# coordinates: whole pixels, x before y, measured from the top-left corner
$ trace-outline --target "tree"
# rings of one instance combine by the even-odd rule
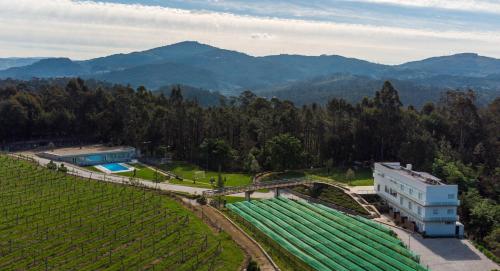
[[[500,226],[496,225],[494,229],[484,238],[484,241],[487,246],[493,253],[496,257],[500,257]]]
[[[220,167],[223,168],[230,168],[229,164],[231,163],[233,156],[233,150],[229,144],[225,140],[219,139],[205,139],[200,146],[200,153],[202,157],[202,161],[204,161],[208,169],[216,169]]]
[[[333,159],[328,159],[325,164],[327,170],[327,174],[330,174],[330,172],[333,168]]]
[[[257,160],[254,158],[251,162],[250,168],[250,172],[255,173],[257,173],[261,171],[261,168]]]
[[[377,141],[379,152],[376,157],[381,160],[392,159],[397,156],[397,151],[403,134],[401,124],[401,108],[402,104],[397,91],[388,80],[386,81],[382,89],[376,92],[374,100],[375,112],[374,110],[376,128],[374,132],[377,139]]]
[[[355,178],[355,174],[354,170],[353,170],[350,168],[346,171],[345,176],[346,180],[347,180],[349,185],[351,185],[351,183]]]
[[[277,170],[292,169],[296,168],[301,165],[302,153],[302,145],[298,139],[288,134],[281,134],[274,137],[266,143],[266,149],[269,153],[268,158],[272,167]]]

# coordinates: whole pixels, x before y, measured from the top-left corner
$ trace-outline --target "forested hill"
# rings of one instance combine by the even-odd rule
[[[477,91],[479,99],[488,102],[500,95],[500,60],[472,54],[462,54],[431,58],[398,65],[383,65],[362,60],[335,55],[306,56],[296,55],[280,55],[256,57],[195,42],[183,42],[134,53],[112,55],[83,61],[75,61],[65,58],[43,59],[33,63],[27,60],[24,65],[17,63],[2,70],[0,65],[0,78],[22,79],[60,77],[78,77],[128,85],[135,88],[142,85],[150,89],[158,89],[162,87],[178,84],[219,92],[227,96],[237,96],[245,89],[285,98],[292,98],[298,104],[305,104],[311,101],[323,101],[327,98],[339,97],[354,101],[360,101],[360,97],[373,95],[375,86],[386,80],[390,80],[400,87],[405,104],[419,104],[430,99],[435,100],[443,92],[450,89],[473,89]],[[351,79],[337,81],[333,85],[331,78],[338,74],[350,75]],[[349,90],[339,86],[349,83],[364,87],[356,87]],[[291,94],[285,92],[290,89]]]
[[[351,103],[356,103],[360,101],[365,97],[373,96],[383,83],[384,80],[371,77],[348,74],[336,74],[329,76],[324,76],[302,81],[273,86],[273,87],[255,90],[259,96],[271,98],[274,97],[291,101],[298,105],[305,105],[313,103],[325,104],[330,100],[336,98],[341,98],[346,100]],[[412,105],[420,108],[427,102],[431,101],[437,102],[446,91],[453,90],[457,88],[466,90],[473,85],[483,85],[476,89],[477,102],[483,105],[487,104],[496,98],[500,96],[500,78],[487,77],[479,79],[470,77],[440,76],[437,75],[432,77],[426,78],[427,82],[422,82],[418,79],[409,79],[405,80],[392,78],[390,80],[399,91],[401,100],[404,105]]]

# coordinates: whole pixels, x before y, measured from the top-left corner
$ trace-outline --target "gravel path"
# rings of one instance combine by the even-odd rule
[[[211,207],[207,206],[202,206],[204,212],[206,216],[209,216],[211,220],[217,223],[225,232],[229,234],[236,243],[254,260],[259,264],[260,270],[265,271],[270,271],[279,270],[279,269],[270,258],[263,249],[254,239],[249,236],[240,228],[227,218],[227,217],[217,210]]]

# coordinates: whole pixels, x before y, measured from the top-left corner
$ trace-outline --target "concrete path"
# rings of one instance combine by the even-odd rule
[[[470,241],[466,239],[448,238],[424,238],[420,235],[415,233],[411,234],[403,230],[396,227],[392,227],[399,237],[410,249],[421,257],[421,264],[433,271],[490,271],[496,269],[500,270],[500,266],[489,259],[472,245]],[[378,219],[386,224],[393,224],[391,220],[384,215]]]
[[[88,170],[68,163],[63,163],[70,173],[84,178],[88,178],[96,180],[123,184],[124,183],[129,183],[130,178],[111,174],[107,174]],[[156,183],[151,181],[135,178],[136,182],[146,187],[158,189],[166,191],[170,191],[187,193],[195,195],[199,195],[203,193],[202,192],[210,189],[194,187],[170,184],[166,183]],[[50,161],[49,159],[41,158],[30,152],[23,152],[22,155],[31,157],[41,165],[46,166]],[[271,198],[274,196],[273,192],[255,192],[252,194],[252,198],[257,198],[262,199]],[[244,193],[238,193],[230,196],[245,197]],[[57,162],[57,164],[61,164],[61,162]]]

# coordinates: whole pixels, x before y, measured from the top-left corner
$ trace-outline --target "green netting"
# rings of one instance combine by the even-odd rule
[[[353,218],[367,225],[377,229],[388,234],[392,236],[396,235],[395,234],[391,229],[371,220],[361,216],[353,216]]]
[[[327,212],[338,217],[342,218],[345,222],[370,232],[375,238],[379,239],[382,238],[388,241],[381,241],[381,243],[388,244],[390,242],[398,245],[404,247],[404,243],[403,242],[386,231],[381,231],[378,227],[374,227],[358,220],[353,217],[344,214],[336,210],[327,207],[320,204],[310,204],[304,201],[298,201],[299,204],[305,202],[307,207],[308,206],[315,209],[314,211],[317,211],[316,207],[317,208]],[[389,229],[385,229],[389,231]]]
[[[386,263],[401,270],[414,270],[420,266],[416,261],[400,254],[399,251],[395,251],[379,243],[354,232],[347,228],[328,218],[323,216],[304,206],[311,204],[306,203],[298,204],[297,202],[282,198],[273,200],[273,202],[281,204],[285,207],[292,209],[297,213],[299,211],[307,215],[315,221],[318,221],[327,225],[340,237],[353,245],[362,249],[376,257],[383,260]],[[407,250],[405,248],[398,246],[395,248]],[[347,218],[351,218],[346,215],[342,215]],[[310,208],[314,208],[312,204]]]
[[[344,231],[348,231],[346,233],[352,236],[356,236],[356,234],[360,234],[362,236],[370,239],[388,248],[382,247],[380,248],[386,251],[389,249],[393,250],[401,254],[406,257],[409,257],[416,260],[416,257],[409,251],[404,247],[400,245],[402,241],[389,235],[394,241],[388,241],[392,239],[384,238],[387,234],[379,231],[363,223],[356,220],[349,216],[336,211],[329,208],[315,204],[313,205],[303,201],[298,201],[299,204],[336,222],[344,227],[338,228]],[[361,223],[362,227],[359,227]]]
[[[333,243],[337,244],[345,250],[352,254],[357,256],[367,262],[376,266],[380,269],[394,271],[405,270],[400,268],[396,268],[379,257],[384,257],[383,254],[379,255],[373,252],[371,247],[360,242],[356,239],[345,234],[337,229],[333,226],[315,218],[314,216],[303,212],[292,206],[290,206],[283,202],[276,201],[268,203],[288,215],[292,218],[306,224],[306,226],[313,229],[324,236]]]
[[[326,265],[331,268],[331,270],[347,271],[350,270],[345,268],[333,261],[326,255],[322,253],[315,248],[318,244],[317,242],[314,247],[310,245],[302,239],[306,236],[301,236],[299,232],[295,230],[290,226],[285,223],[279,224],[275,223],[276,220],[271,221],[259,213],[259,210],[253,210],[244,204],[240,203],[236,203],[235,205],[241,210],[255,218],[260,222],[270,227],[282,237],[286,239],[310,255]]]
[[[330,250],[329,254],[336,258],[335,260],[350,270],[371,270],[375,271],[379,270],[383,271],[383,270],[370,263],[350,252],[346,250],[329,239],[325,237],[325,232],[318,229],[314,230],[316,227],[309,227],[308,222],[303,219],[293,219],[273,207],[262,202],[254,202],[258,207],[272,215],[288,223],[299,230],[306,235],[325,246]]]
[[[371,234],[372,238],[370,239],[378,239],[381,237],[387,240],[393,240],[392,244],[386,241],[382,241],[376,240],[378,242],[396,251],[404,256],[408,257],[418,262],[420,258],[405,247],[403,242],[395,237],[389,234],[382,234],[374,228],[368,229],[371,227],[364,223],[360,222],[352,217],[344,214],[338,211],[319,204],[309,204],[306,202],[307,206],[311,209],[324,215],[327,213],[326,216],[330,218],[332,214],[333,215],[345,219],[345,221],[351,225],[361,226],[362,228],[367,230],[373,234]],[[300,204],[303,201],[299,201]],[[394,246],[393,244],[398,244]]]
[[[298,258],[317,270],[350,270],[399,271],[426,270],[413,259],[414,255],[407,249],[399,245],[400,240],[392,236],[390,230],[378,224],[372,225],[371,221],[355,218],[336,211],[330,212],[328,208],[303,201],[298,203],[284,198],[270,200],[243,202],[228,205],[229,208],[249,222]]]
[[[277,243],[286,250],[313,268],[317,270],[330,270],[330,269],[315,259],[304,253],[299,249],[286,240],[270,229],[249,215],[242,211],[237,207],[231,204],[227,205],[227,207],[239,215],[258,229]]]

